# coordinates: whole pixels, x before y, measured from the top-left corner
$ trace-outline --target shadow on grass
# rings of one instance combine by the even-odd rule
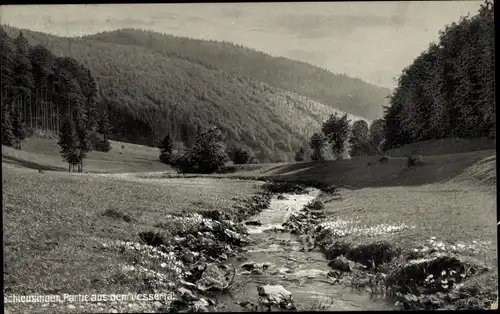
[[[478,162],[485,158],[495,155],[496,151],[479,151],[477,152],[446,155],[425,156],[425,163],[414,167],[407,167],[407,158],[393,157],[389,163],[379,163],[380,156],[358,157],[347,160],[333,161],[305,162],[283,165],[275,169],[271,173],[261,176],[261,178],[293,182],[312,185],[313,181],[324,186],[333,185],[346,188],[357,189],[372,187],[407,186],[416,186],[435,183],[441,183],[456,177]]]
[[[52,166],[22,159],[10,156],[4,156],[6,155],[2,156],[2,161],[5,162],[19,165],[28,168],[40,170],[53,171],[67,171],[66,167]]]

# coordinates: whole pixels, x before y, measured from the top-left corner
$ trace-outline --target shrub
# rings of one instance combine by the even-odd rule
[[[389,162],[391,159],[391,157],[389,156],[385,156],[381,157],[378,161],[380,163],[384,163],[384,164]]]
[[[264,189],[272,193],[291,193],[302,194],[307,192],[306,190],[306,186],[304,185],[299,184],[291,182],[283,181],[284,182],[276,181],[272,181],[274,180],[267,182],[261,187]]]
[[[234,164],[248,164],[253,162],[254,157],[253,157],[251,152],[248,150],[242,147],[237,146],[233,146],[230,151],[229,153],[229,157],[230,157]]]
[[[162,152],[159,157],[159,159],[162,163],[166,164],[170,164],[171,162],[171,157],[172,153],[166,152]]]
[[[111,150],[111,146],[109,141],[108,140],[104,138],[104,136],[99,133],[95,131],[92,131],[88,133],[88,135],[89,141],[92,147],[92,150],[103,152],[107,152]]]
[[[410,155],[408,158],[407,162],[407,166],[410,167],[411,167],[424,164],[425,162],[424,157],[421,155]]]
[[[325,207],[323,202],[319,200],[314,200],[306,205],[305,208],[311,210],[323,210]]]
[[[109,152],[111,149],[111,145],[108,139],[103,139],[97,143],[94,147],[94,150],[104,152]]]
[[[185,151],[184,149],[180,149],[178,150],[174,150],[170,153],[168,157],[169,157],[166,163],[170,165],[175,168],[176,165],[178,165],[182,157],[185,153]],[[160,155],[160,159],[161,161],[161,157]]]
[[[295,161],[298,162],[304,161],[305,157],[305,152],[303,147],[302,147],[296,152],[295,157]]]
[[[201,173],[205,174],[219,172],[223,170],[225,164],[229,159],[225,149],[225,147],[221,140],[222,135],[216,127],[212,126],[199,133],[195,143],[189,150],[179,156],[175,162],[175,167],[178,172],[183,173]]]

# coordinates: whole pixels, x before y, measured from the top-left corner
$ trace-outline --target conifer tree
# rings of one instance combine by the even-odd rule
[[[11,117],[13,134],[15,138],[16,146],[17,150],[22,148],[22,142],[26,137],[25,127],[24,122],[22,119],[21,107],[17,106],[13,106],[10,117]]]
[[[311,159],[315,161],[322,160],[324,159],[323,155],[322,150],[325,145],[325,141],[323,135],[319,133],[314,133],[311,138],[310,141],[310,146],[313,151],[312,156],[311,154]]]
[[[86,155],[91,149],[91,144],[88,137],[87,122],[86,117],[83,113],[81,108],[76,111],[75,120],[75,131],[77,138],[78,143],[76,147],[78,154],[78,172],[83,172],[83,160],[86,156]]]
[[[173,147],[173,141],[171,136],[170,133],[167,133],[163,139],[159,147],[162,153],[169,153],[172,151]]]
[[[296,153],[295,157],[295,161],[304,161],[305,153],[304,148],[302,147],[300,147],[298,151]]]
[[[3,103],[2,106],[2,118],[1,116],[2,124],[1,128],[2,132],[2,145],[10,146],[14,146],[15,142],[15,137],[13,129],[12,122],[9,109],[8,106]]]
[[[70,116],[68,111],[62,120],[61,128],[59,132],[59,139],[58,144],[61,148],[60,152],[63,158],[68,164],[68,169],[70,173],[74,167],[79,161],[79,155],[77,149],[79,145],[74,123]]]

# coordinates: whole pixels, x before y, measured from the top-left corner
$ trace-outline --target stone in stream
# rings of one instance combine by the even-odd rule
[[[210,305],[210,303],[206,300],[202,298],[203,299],[198,300],[193,303],[192,310],[194,312],[207,312],[209,311],[208,308]]]
[[[342,255],[337,257],[336,258],[328,263],[328,266],[336,270],[347,272],[350,272],[352,269],[352,262],[350,261]]]
[[[281,309],[292,310],[297,309],[293,303],[292,293],[286,290],[283,286],[279,285],[259,285],[257,288],[259,299],[260,304],[265,307],[269,310],[273,309]]]
[[[192,264],[195,260],[197,256],[197,254],[195,254],[188,249],[184,249],[182,255],[182,261],[188,264]]]
[[[280,268],[278,271],[278,273],[283,275],[293,273],[293,270],[292,270],[288,268],[282,267],[284,268]]]
[[[196,301],[200,299],[192,292],[192,291],[182,287],[177,290],[181,296],[183,300],[188,301],[186,302],[192,301]]]
[[[262,265],[262,269],[265,270],[266,270],[273,266],[273,264],[268,262],[264,262]]]
[[[284,227],[273,227],[269,229],[266,229],[262,232],[269,233],[274,232],[278,232],[283,233],[287,231]]]
[[[182,279],[180,279],[179,282],[179,284],[185,287],[192,289],[196,289],[196,284],[186,281]]]
[[[256,220],[249,220],[251,221],[247,221],[246,220],[245,225],[256,226],[260,226],[263,224],[260,221]]]
[[[218,265],[215,263],[208,263],[202,275],[200,281],[199,279],[197,283],[197,287],[201,292],[210,291],[220,291],[226,289],[230,283],[228,279],[230,272],[224,265]]]
[[[249,262],[242,264],[241,267],[242,268],[248,271],[250,271],[256,268],[257,267],[255,263],[253,262]]]

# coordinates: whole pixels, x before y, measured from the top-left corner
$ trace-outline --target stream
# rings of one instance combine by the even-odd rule
[[[218,300],[227,304],[226,310],[233,311],[243,311],[236,301],[249,301],[258,305],[258,297],[257,286],[266,284],[275,285],[281,285],[292,294],[298,310],[319,310],[321,305],[321,310],[333,311],[386,310],[394,310],[394,308],[382,299],[378,300],[371,298],[368,294],[340,285],[334,285],[327,275],[330,269],[322,252],[316,250],[308,252],[302,251],[299,237],[288,232],[269,231],[269,229],[280,228],[282,224],[290,214],[301,210],[306,204],[317,197],[321,191],[315,189],[309,189],[307,194],[285,194],[280,198],[273,196],[269,208],[247,220],[262,222],[260,226],[246,225],[253,243],[246,247],[246,261],[231,261],[236,268],[237,272],[235,279],[236,287],[230,293],[219,296]],[[268,264],[268,269],[251,272],[240,267],[247,263]]]

